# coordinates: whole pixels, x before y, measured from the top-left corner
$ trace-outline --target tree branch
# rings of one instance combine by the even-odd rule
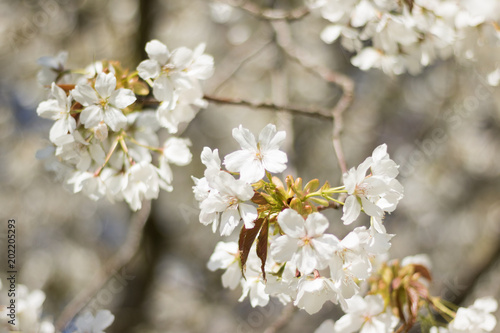
[[[289,58],[295,61],[303,67],[319,76],[326,81],[337,85],[341,88],[343,93],[336,105],[331,112],[334,118],[333,133],[333,144],[340,168],[343,173],[347,172],[347,167],[340,139],[340,136],[343,129],[343,114],[352,103],[354,96],[354,81],[346,75],[332,71],[326,67],[309,62],[311,57],[308,53],[294,45],[291,36],[289,25],[284,21],[273,21],[271,24],[276,33],[278,45],[282,48]]]
[[[288,113],[302,115],[317,118],[331,120],[333,118],[327,110],[321,109],[303,108],[288,106],[282,106],[271,103],[259,102],[254,102],[236,98],[233,99],[225,97],[218,97],[209,95],[205,95],[204,98],[207,101],[219,104],[223,104],[249,107],[257,109],[273,109],[277,111],[288,112]]]
[[[116,254],[109,259],[104,265],[103,272],[95,277],[93,281],[69,302],[63,310],[56,322],[56,327],[58,331],[63,331],[69,323],[88,303],[91,299],[107,282],[114,275],[128,264],[138,250],[142,236],[144,226],[150,214],[151,208],[151,201],[148,200],[143,202],[143,206],[131,219],[129,229],[126,240]]]
[[[292,21],[301,19],[306,16],[310,13],[309,9],[305,6],[296,8],[290,11],[268,8],[262,8],[255,4],[249,1],[225,0],[218,0],[221,2],[236,8],[242,9],[243,10],[259,19],[266,20],[283,20]]]

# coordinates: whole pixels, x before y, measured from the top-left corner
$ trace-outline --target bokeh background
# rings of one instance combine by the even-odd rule
[[[126,237],[131,213],[125,203],[94,202],[81,195],[74,195],[64,189],[55,174],[45,170],[43,161],[35,159],[36,152],[49,144],[48,133],[51,122],[38,118],[35,111],[38,103],[47,97],[47,91],[37,83],[38,57],[69,51],[68,68],[82,68],[96,59],[115,59],[132,68],[145,58],[144,44],[155,37],[172,49],[181,46],[193,48],[201,42],[207,43],[207,53],[214,55],[216,72],[204,85],[204,92],[221,96],[309,107],[333,107],[341,95],[340,88],[325,82],[288,59],[276,44],[273,30],[268,23],[240,10],[205,0],[36,0],[1,1],[0,5],[0,209],[3,222],[0,231],[0,252],[4,254],[7,218],[17,220],[19,281],[31,290],[42,289],[47,295],[43,308],[43,317],[55,319],[67,303],[101,271],[106,260],[118,250]],[[363,72],[349,64],[350,55],[337,44],[326,45],[318,37],[326,22],[314,14],[290,24],[294,42],[310,51],[312,61],[348,75],[356,83],[354,103],[346,113],[342,140],[349,166],[357,166],[378,144],[387,143],[390,155],[401,167],[400,180],[405,188],[405,195],[396,212],[385,220],[388,231],[394,234],[391,258],[424,253],[430,256],[433,266],[433,293],[467,306],[477,297],[489,295],[500,298],[500,110],[500,90],[485,83],[485,74],[500,59],[497,43],[484,42],[476,62],[442,61],[428,68],[417,76],[405,75],[390,77],[377,70]],[[193,163],[185,167],[174,167],[174,192],[161,194],[147,222],[139,251],[128,266],[106,285],[90,303],[92,310],[107,308],[117,317],[107,332],[261,332],[281,313],[282,305],[273,300],[266,308],[251,308],[249,301],[237,302],[242,290],[231,291],[221,288],[220,273],[207,271],[206,263],[220,237],[198,222],[198,208],[191,191],[191,175],[201,177],[204,171],[198,157],[204,146],[218,148],[222,156],[239,148],[231,136],[231,129],[241,124],[256,133],[270,121],[288,133],[284,148],[290,157],[287,174],[339,184],[341,176],[331,143],[332,123],[324,120],[250,108],[210,104],[184,130],[183,136],[192,140]],[[286,332],[312,332],[327,318],[337,318],[341,315],[337,306],[328,303],[319,313],[311,316],[303,311],[296,311]],[[332,231],[340,238],[350,230],[342,225],[339,211],[327,211]],[[286,9],[300,7],[301,1],[263,0],[254,2],[262,6]]]

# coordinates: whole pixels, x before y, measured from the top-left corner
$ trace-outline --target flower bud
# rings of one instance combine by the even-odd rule
[[[94,128],[95,137],[101,141],[105,140],[108,136],[108,126],[103,122],[101,122],[96,126]]]

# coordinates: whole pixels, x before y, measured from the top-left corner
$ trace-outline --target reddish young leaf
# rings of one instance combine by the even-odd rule
[[[251,248],[253,243],[257,236],[262,226],[264,219],[260,218],[255,221],[255,226],[251,229],[246,229],[244,225],[241,230],[238,243],[240,255],[241,269],[244,277],[244,272],[247,259]]]
[[[254,192],[254,196],[251,199],[252,202],[259,205],[265,205],[269,203],[267,201],[262,194],[258,192]]]
[[[261,269],[263,276],[264,280],[266,279],[265,270],[265,264],[267,259],[268,243],[269,219],[265,219],[258,237],[257,246],[256,252],[261,261]]]
[[[418,306],[419,301],[419,297],[418,292],[413,288],[408,286],[407,290],[407,294],[410,312],[410,316],[409,321],[410,325],[413,325],[416,321],[418,316],[419,304]]]
[[[432,277],[429,271],[425,266],[417,264],[413,264],[415,273],[420,273],[420,275],[430,281],[432,281]]]

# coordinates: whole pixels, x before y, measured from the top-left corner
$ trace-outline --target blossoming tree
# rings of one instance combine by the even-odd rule
[[[418,74],[441,59],[453,58],[458,62],[471,61],[481,57],[481,46],[488,47],[488,41],[499,37],[500,3],[492,0],[485,1],[478,5],[466,0],[419,1],[351,0],[308,0],[295,9],[262,8],[251,2],[225,1],[209,3],[215,19],[237,10],[260,19],[272,29],[275,43],[286,56],[323,79],[340,87],[342,94],[331,110],[306,108],[276,103],[254,102],[236,97],[222,97],[206,93],[201,85],[217,72],[217,65],[203,43],[192,49],[182,46],[171,50],[161,40],[153,39],[144,46],[148,57],[132,69],[114,60],[97,61],[82,69],[67,68],[68,53],[62,51],[56,57],[40,57],[39,82],[46,88],[48,97],[37,106],[36,114],[53,122],[47,135],[51,144],[40,153],[48,169],[53,170],[70,192],[83,194],[93,200],[124,201],[136,215],[136,226],[140,232],[150,213],[151,201],[158,198],[161,189],[170,192],[191,189],[199,207],[198,221],[221,237],[207,263],[209,271],[223,270],[222,285],[232,290],[241,286],[240,302],[248,302],[253,307],[265,307],[274,299],[283,305],[283,314],[275,317],[265,333],[275,332],[289,324],[296,308],[312,316],[330,302],[343,314],[317,324],[310,332],[351,332],[396,333],[419,329],[424,332],[493,332],[496,325],[497,300],[489,296],[479,298],[469,306],[456,305],[435,294],[430,260],[424,254],[390,259],[391,241],[397,236],[385,224],[386,217],[396,210],[401,200],[409,200],[399,179],[400,167],[390,156],[391,145],[370,145],[371,154],[357,166],[348,166],[342,142],[343,116],[354,100],[354,79],[311,60],[309,52],[293,42],[288,22],[313,17],[325,27],[309,38],[319,38],[330,44],[339,41],[353,66],[362,70],[379,69],[388,75]],[[287,172],[292,160],[284,149],[287,133],[272,123],[265,125],[257,136],[243,123],[231,130],[236,149],[221,158],[218,148],[203,147],[200,158],[193,159],[190,138],[185,136],[181,127],[191,122],[209,103],[243,105],[333,120],[331,153],[336,156],[340,173],[323,182]],[[117,254],[103,278],[98,278],[68,303],[54,321],[40,313],[47,295],[38,289],[30,293],[23,285],[20,297],[21,329],[36,332],[104,332],[116,319],[106,308],[93,313],[84,311],[84,307],[110,277],[130,262],[138,245],[138,240],[132,236]],[[175,188],[171,165],[186,166],[193,162],[205,165],[204,175],[196,174],[184,181],[184,188]],[[484,79],[493,87],[500,81],[499,69],[492,62]],[[331,210],[342,211],[336,221],[327,213]],[[337,228],[341,224],[350,231],[341,234]],[[3,327],[12,330],[20,328],[6,322]]]

